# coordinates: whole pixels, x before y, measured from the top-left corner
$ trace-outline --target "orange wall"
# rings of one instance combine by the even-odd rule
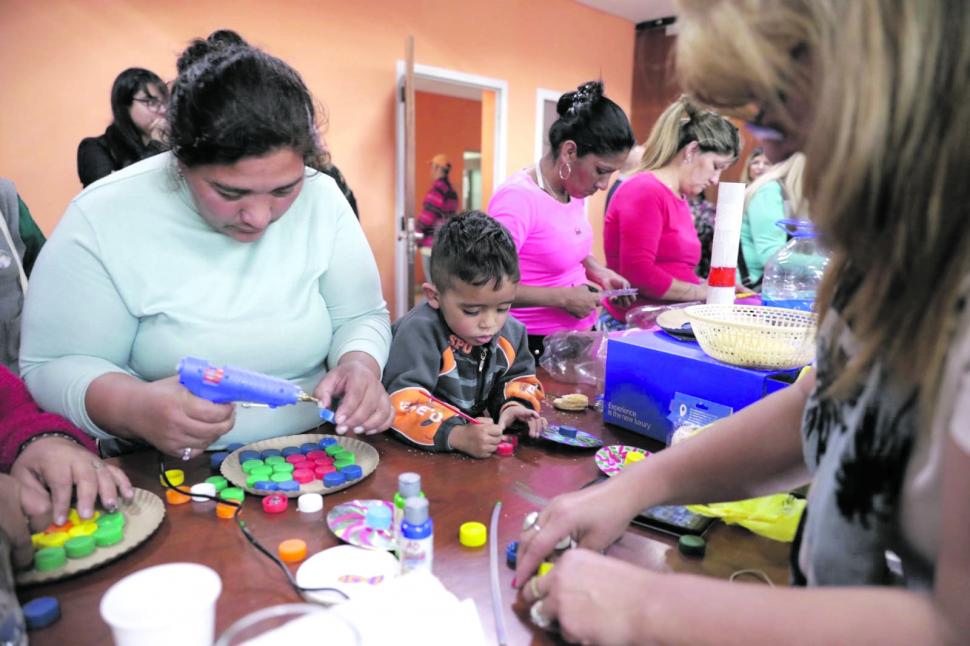
[[[464,208],[462,192],[463,152],[468,151],[481,152],[482,118],[481,101],[460,98],[424,92],[415,92],[416,145],[416,213],[420,212],[424,196],[431,185],[430,159],[439,152],[447,155],[452,165],[449,178],[459,197],[459,210]]]
[[[385,296],[393,308],[395,225],[395,140],[396,60],[403,59],[406,35],[415,35],[415,62],[509,81],[509,107],[507,173],[533,162],[536,88],[570,89],[586,80],[603,77],[609,95],[626,109],[630,105],[635,33],[633,24],[568,0],[496,0],[463,3],[460,12],[447,0],[355,0],[292,0],[270,3],[259,0],[91,0],[1,0],[0,9],[0,65],[3,73],[0,125],[0,175],[13,179],[43,229],[51,231],[80,185],[76,175],[76,147],[81,138],[103,132],[110,119],[109,90],[115,75],[127,66],[144,66],[169,79],[174,75],[174,59],[190,39],[223,27],[234,28],[251,42],[292,63],[330,115],[327,136],[334,158],[358,197],[364,230],[378,259]],[[601,229],[602,199],[600,195],[589,208],[595,230]]]

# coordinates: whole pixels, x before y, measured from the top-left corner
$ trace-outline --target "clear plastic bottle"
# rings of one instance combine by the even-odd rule
[[[828,259],[826,252],[818,245],[814,228],[811,222],[804,220],[781,220],[776,224],[785,230],[792,238],[765,263],[764,274],[762,285],[762,303],[767,306],[812,311],[817,289],[821,281]]]
[[[27,633],[24,618],[15,592],[14,581],[10,558],[11,554],[11,547],[5,535],[0,531],[0,646],[27,646]]]

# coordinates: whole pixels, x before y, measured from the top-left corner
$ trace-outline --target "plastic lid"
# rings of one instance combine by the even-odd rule
[[[165,475],[172,486],[179,486],[184,482],[185,478],[183,470],[179,469],[170,469],[165,471]],[[165,486],[165,479],[160,476],[160,483]]]
[[[353,464],[349,464],[351,465],[344,466],[339,469],[348,481],[357,479],[362,477],[363,473],[362,469],[359,465]]]
[[[405,472],[398,475],[398,493],[405,499],[410,497],[419,496],[421,491],[421,476],[413,472]]]
[[[500,442],[495,452],[500,456],[510,456],[514,454],[515,448],[511,443],[505,442]]]
[[[205,480],[205,482],[210,483],[214,485],[217,491],[221,491],[228,486],[228,482],[226,478],[220,475],[216,475],[210,477]]]
[[[459,533],[459,540],[461,544],[467,547],[480,547],[486,544],[487,540],[487,530],[484,524],[472,521],[464,523],[460,526]]]
[[[72,538],[79,536],[85,536],[93,534],[98,527],[95,521],[87,521],[77,524],[68,531],[68,535]]]
[[[234,500],[240,502],[244,501],[245,495],[243,489],[236,487],[228,487],[221,492],[220,491],[219,497],[225,500]]]
[[[277,491],[278,489],[277,484],[271,481],[259,481],[254,483],[252,488],[258,491],[266,492]]]
[[[288,457],[292,455],[301,453],[300,449],[294,446],[290,446],[282,449],[280,454],[284,457]]]
[[[559,425],[558,430],[559,430],[559,434],[565,437],[573,438],[577,436],[578,429],[574,427],[566,425]]]
[[[292,470],[288,472],[284,471],[280,471],[272,473],[270,477],[271,482],[279,483],[283,483],[288,481],[292,481]]]
[[[318,449],[319,448],[317,443],[305,443],[300,446],[300,452],[305,454]]]
[[[289,563],[302,561],[306,558],[307,552],[307,545],[302,539],[289,539],[280,543],[278,549],[278,554],[283,561]]]
[[[236,512],[236,507],[228,504],[222,503],[218,503],[216,506],[216,514],[219,518],[224,519],[229,519],[233,518]]]
[[[32,630],[43,628],[53,623],[59,619],[61,615],[60,606],[56,598],[52,597],[40,597],[30,601],[23,605],[22,610],[28,629]]]
[[[272,468],[274,473],[284,473],[288,474],[293,472],[294,468],[293,464],[284,462],[279,464],[274,464]]]
[[[192,485],[190,489],[190,493],[193,494],[192,499],[195,502],[204,502],[209,499],[203,496],[215,497],[217,492],[214,484],[206,482],[203,482]]]
[[[376,530],[386,530],[390,528],[392,517],[391,509],[382,501],[375,501],[368,504],[365,517],[365,525],[369,528]]]
[[[264,479],[268,478],[273,472],[273,467],[269,465],[258,466],[249,471],[249,476],[260,476]]]
[[[680,537],[678,541],[678,549],[680,553],[686,556],[703,557],[706,552],[706,542],[702,537],[688,534]]]
[[[249,473],[252,469],[265,465],[261,459],[250,459],[241,463],[241,467],[244,472]]]
[[[277,449],[268,449],[261,451],[260,456],[265,462],[267,458],[274,457],[281,457],[281,450]]]
[[[333,423],[335,418],[335,412],[329,409],[321,407],[319,410],[319,418],[329,423]]]
[[[65,551],[68,557],[73,559],[82,558],[91,554],[95,551],[96,545],[95,539],[90,535],[73,537],[64,544]]]
[[[291,479],[286,481],[278,482],[277,485],[277,489],[280,491],[287,492],[298,491],[300,488],[300,484],[295,481]]]
[[[226,448],[226,451],[230,453],[235,451],[243,447],[245,445],[244,444],[237,442],[229,444]]]
[[[244,463],[250,460],[257,460],[262,458],[260,452],[253,450],[248,450],[240,452],[239,459],[240,463]]]
[[[518,541],[512,541],[507,545],[506,552],[506,559],[507,565],[511,568],[515,568],[517,564],[517,559]]]
[[[523,531],[530,529],[535,523],[538,517],[538,511],[532,511],[525,516],[522,527]]]
[[[210,457],[210,467],[214,470],[219,469],[223,461],[230,455],[226,452],[215,452]]]
[[[281,513],[286,511],[288,507],[288,499],[285,495],[277,494],[271,494],[262,499],[262,507],[265,513]]]
[[[299,483],[303,484],[313,481],[315,476],[313,472],[309,469],[295,469],[292,474],[292,479]]]
[[[312,513],[322,511],[324,503],[322,494],[312,493],[307,493],[298,497],[298,511],[305,513]]]
[[[99,527],[108,526],[119,526],[123,527],[125,524],[125,519],[122,512],[114,512],[110,513],[104,514],[96,520]]]
[[[625,455],[624,462],[624,466],[641,461],[645,460],[645,455],[642,453],[634,451],[630,451]]]
[[[276,455],[272,456],[268,456],[263,459],[265,465],[275,468],[278,465],[282,464],[286,464],[285,458],[281,455]]]
[[[336,438],[327,436],[321,439],[318,444],[321,448],[325,449],[325,447],[338,443],[337,442]]]
[[[64,565],[67,559],[66,552],[63,547],[46,547],[35,552],[34,559],[34,564],[36,569],[41,572],[51,571],[59,568]]]
[[[39,544],[44,548],[61,547],[71,538],[67,531],[57,531],[59,532],[44,533],[38,540]]]
[[[427,499],[423,497],[413,496],[405,499],[404,514],[404,521],[412,525],[418,525],[427,521],[429,517],[429,505]]]
[[[343,447],[336,443],[328,444],[324,450],[327,454],[332,456],[336,454],[344,451]]]
[[[543,562],[538,569],[538,576],[542,577],[549,573],[553,568],[554,564],[550,562]]]
[[[110,525],[108,526],[102,526],[92,535],[98,547],[107,547],[119,543],[123,538],[123,527],[119,525]]]
[[[323,478],[323,483],[325,487],[334,487],[343,484],[346,480],[345,476],[340,471],[335,471],[330,473],[326,473]]]
[[[331,473],[338,470],[331,464],[326,465],[320,465],[314,467],[314,474],[317,479],[323,479],[326,474]]]

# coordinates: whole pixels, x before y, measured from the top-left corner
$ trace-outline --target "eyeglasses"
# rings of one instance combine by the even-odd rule
[[[141,103],[148,109],[156,112],[163,108],[166,104],[166,101],[153,96],[146,97],[134,97],[133,101]]]

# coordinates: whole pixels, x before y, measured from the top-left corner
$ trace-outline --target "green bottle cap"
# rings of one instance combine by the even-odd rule
[[[98,547],[107,547],[119,543],[123,538],[123,527],[118,525],[113,526],[109,525],[107,526],[101,526],[92,536],[95,542]]]
[[[226,478],[219,475],[209,477],[204,481],[211,484],[215,486],[217,492],[221,491],[228,486],[228,482]]]
[[[59,568],[63,566],[67,559],[66,552],[63,547],[50,547],[39,550],[35,553],[34,565],[37,570],[43,572],[51,571]]]
[[[265,465],[264,464],[263,461],[259,459],[246,460],[246,461],[242,463],[241,467],[244,472],[249,473],[253,468]]]
[[[72,538],[65,543],[64,547],[67,557],[74,559],[86,557],[94,552],[96,547],[96,542],[92,535],[83,535]]]
[[[273,473],[283,473],[288,474],[293,472],[295,468],[293,464],[289,463],[281,463],[273,466]]]
[[[275,482],[286,482],[292,480],[292,474],[288,472],[276,472],[271,475],[270,481]]]
[[[286,464],[285,458],[279,455],[267,457],[263,460],[264,464],[269,466],[274,467],[281,464]]]
[[[678,541],[678,549],[680,553],[686,556],[699,557],[703,557],[706,552],[706,542],[702,537],[688,534],[680,537]]]
[[[111,513],[103,514],[95,521],[99,527],[104,527],[106,526],[123,528],[125,525],[124,515],[120,512],[113,512]]]
[[[344,451],[345,449],[341,445],[337,444],[331,444],[325,448],[325,451],[328,455],[333,456]]]
[[[273,472],[273,467],[265,465],[256,467],[249,471],[249,476],[262,476],[264,479],[269,477]]]

